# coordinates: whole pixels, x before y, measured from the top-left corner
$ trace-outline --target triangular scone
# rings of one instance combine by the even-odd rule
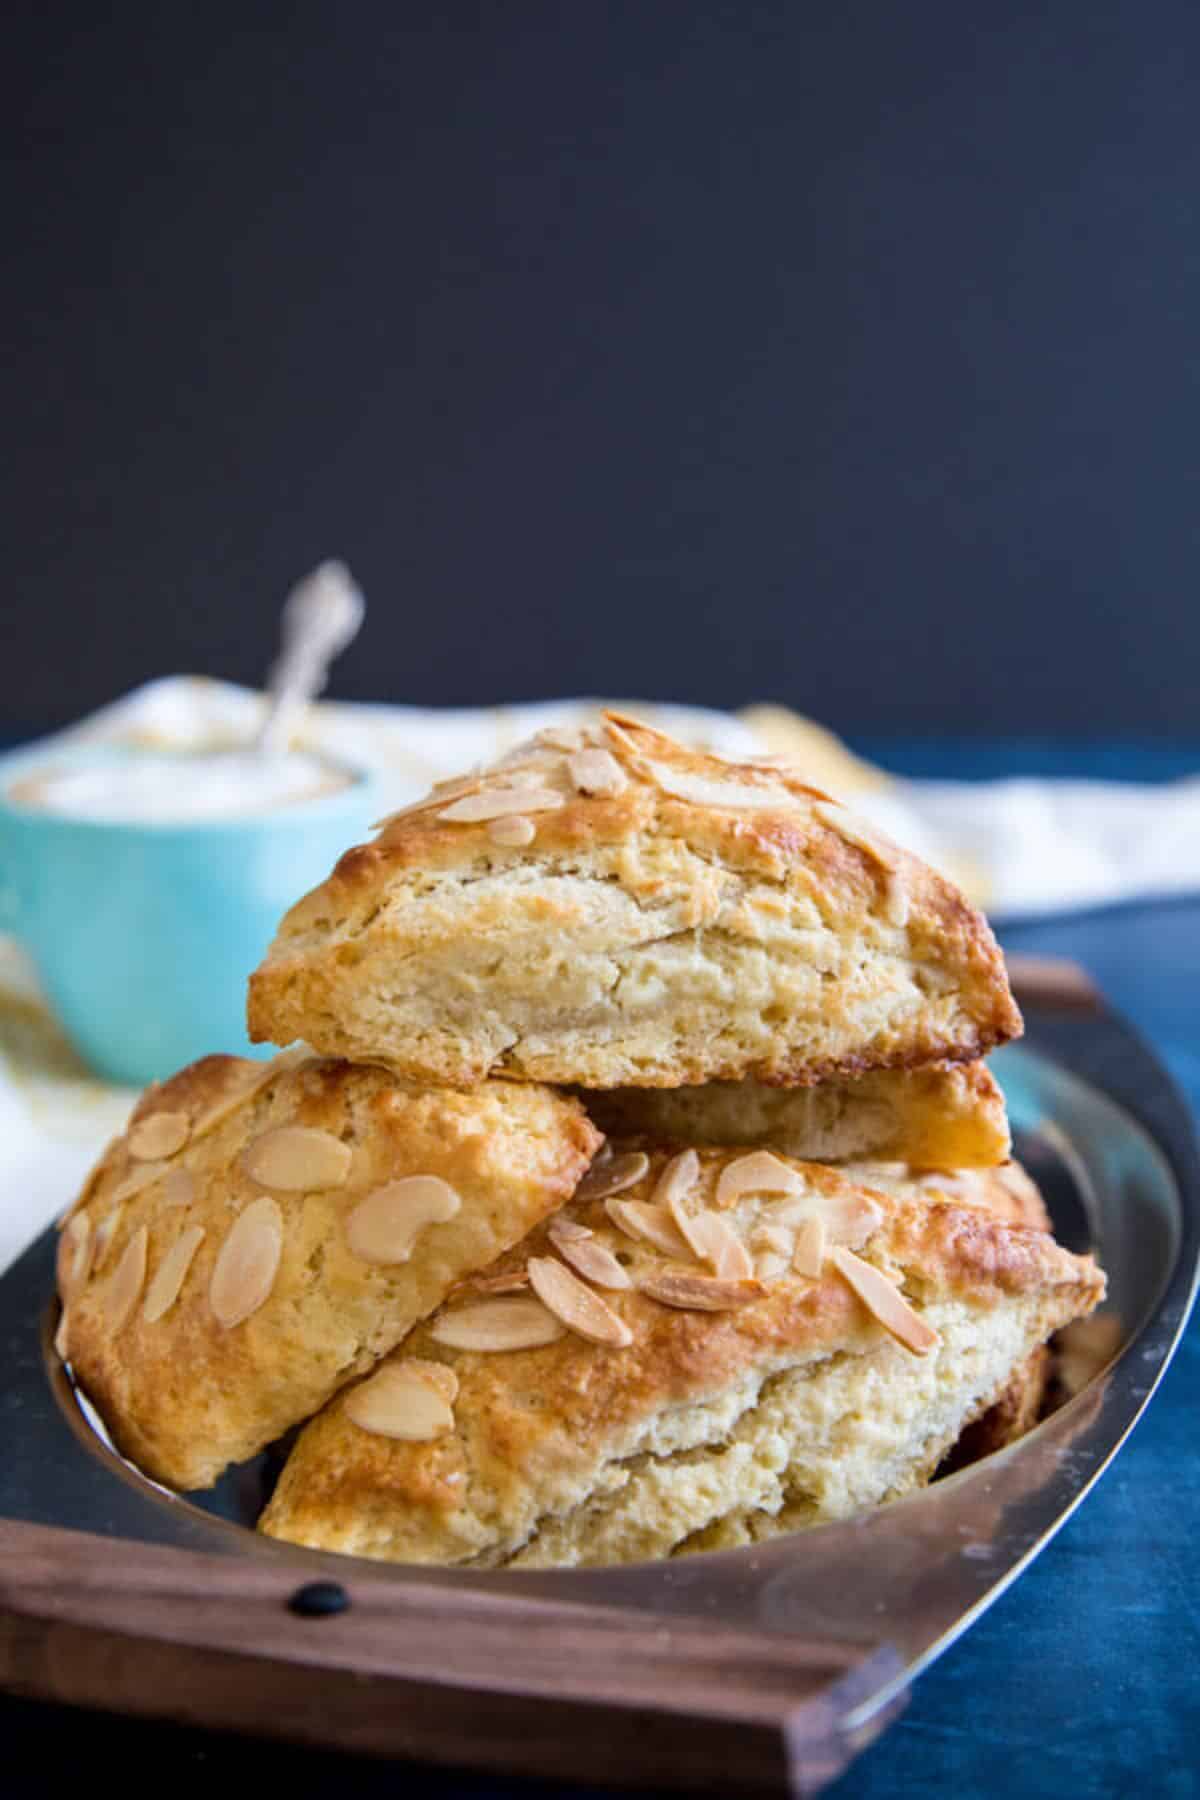
[[[148,1092],[89,1180],[61,1233],[58,1274],[65,1311],[58,1342],[118,1447],[148,1474],[183,1489],[203,1486],[314,1412],[342,1385],[371,1367],[444,1298],[456,1280],[488,1264],[570,1196],[601,1140],[576,1101],[534,1084],[488,1083],[470,1093],[407,1087],[381,1069],[291,1055],[267,1066],[229,1057],[208,1057]]]
[[[590,734],[546,733],[486,773],[443,785],[425,802],[393,818],[373,843],[347,851],[328,880],[291,909],[249,989],[249,1027],[256,1041],[305,1041],[330,1054],[382,1060],[406,1077],[465,1085],[491,1074],[589,1086],[672,1086],[747,1077],[793,1086],[872,1069],[974,1059],[1022,1029],[999,952],[986,922],[951,884],[780,765],[721,761],[611,714]]]
[[[372,1376],[334,1401],[300,1436],[260,1525],[266,1533],[301,1544],[389,1560],[452,1564],[549,1566],[620,1562],[674,1554],[717,1527],[784,1513],[796,1524],[844,1518],[925,1482],[968,1421],[984,1410],[1040,1341],[1098,1303],[1105,1284],[1092,1259],[1067,1253],[1045,1232],[1017,1227],[914,1186],[906,1196],[874,1195],[829,1168],[753,1153],[707,1150],[640,1161],[620,1154],[593,1166],[577,1199],[414,1332]]]
[[[803,1088],[780,1088],[753,1081],[672,1088],[622,1088],[579,1095],[603,1132],[616,1136],[648,1135],[662,1142],[719,1145],[765,1145],[804,1160],[839,1162],[866,1159],[896,1160],[918,1168],[987,1168],[1006,1162],[1011,1142],[1003,1094],[984,1062],[936,1065],[909,1070],[883,1070]]]

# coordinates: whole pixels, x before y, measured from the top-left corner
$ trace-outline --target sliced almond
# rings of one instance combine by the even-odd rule
[[[647,1242],[667,1256],[686,1261],[690,1260],[693,1254],[690,1247],[665,1209],[654,1204],[610,1197],[605,1202],[605,1209],[613,1223],[629,1238]]]
[[[165,1207],[175,1208],[189,1206],[195,1198],[197,1186],[195,1177],[190,1170],[181,1166],[171,1169],[164,1179],[162,1200]]]
[[[752,1234],[751,1244],[754,1249],[769,1251],[782,1256],[790,1261],[794,1246],[794,1235],[786,1229],[774,1223],[765,1223],[758,1226]]]
[[[849,1188],[845,1193],[809,1195],[781,1203],[773,1209],[773,1217],[782,1224],[800,1227],[807,1218],[821,1218],[829,1242],[857,1249],[877,1230],[883,1218],[883,1208],[864,1193]]]
[[[348,1247],[355,1256],[371,1264],[396,1264],[408,1261],[419,1235],[430,1225],[446,1222],[460,1212],[462,1201],[455,1189],[436,1176],[418,1175],[401,1178],[374,1191],[358,1204],[346,1219],[345,1232]]]
[[[148,1234],[146,1225],[141,1225],[132,1236],[107,1284],[102,1301],[103,1312],[110,1330],[114,1335],[121,1330],[129,1318],[141,1293],[146,1273]]]
[[[802,1176],[769,1151],[755,1151],[734,1160],[723,1168],[718,1179],[715,1200],[716,1207],[723,1209],[733,1206],[746,1194],[794,1194],[804,1190],[805,1184]]]
[[[830,1260],[870,1312],[891,1336],[915,1354],[925,1356],[942,1342],[940,1334],[920,1317],[893,1285],[879,1271],[844,1247],[836,1247],[829,1252]]]
[[[92,1260],[93,1271],[99,1272],[103,1267],[118,1232],[124,1209],[124,1202],[118,1202],[96,1227]]]
[[[572,782],[583,793],[596,796],[616,796],[628,787],[628,780],[619,763],[609,750],[602,749],[584,749],[569,757],[567,767]]]
[[[526,1269],[521,1267],[493,1275],[481,1274],[465,1278],[452,1284],[449,1293],[454,1294],[464,1291],[491,1294],[499,1294],[517,1292],[528,1288],[529,1281]]]
[[[911,907],[910,894],[901,874],[894,870],[888,872],[885,885],[883,910],[886,921],[897,928],[902,928],[908,923]]]
[[[730,1280],[672,1268],[661,1268],[648,1271],[638,1279],[638,1287],[642,1292],[668,1306],[681,1309],[708,1311],[732,1310],[760,1299],[764,1293],[762,1283],[755,1279]]]
[[[581,1241],[593,1238],[594,1234],[591,1229],[567,1217],[559,1216],[554,1219],[550,1229],[555,1241]]]
[[[898,849],[879,833],[874,826],[835,802],[820,801],[813,806],[813,814],[846,841],[862,851],[878,865],[889,872],[898,867],[900,859]]]
[[[113,1192],[114,1201],[121,1204],[148,1188],[164,1177],[170,1167],[168,1163],[160,1161],[147,1162],[135,1167],[116,1187]]]
[[[584,1174],[575,1192],[575,1199],[585,1201],[604,1199],[634,1186],[644,1178],[649,1168],[649,1158],[642,1152],[607,1156],[601,1161],[599,1156]]]
[[[727,1221],[715,1212],[706,1211],[692,1216],[690,1221],[691,1231],[686,1234],[694,1252],[701,1258],[711,1264],[716,1274],[723,1279],[734,1281],[750,1278],[754,1272],[752,1260],[743,1242]]]
[[[564,796],[555,790],[542,786],[525,785],[521,786],[485,788],[476,793],[465,796],[437,813],[439,821],[470,823],[487,821],[506,816],[538,813],[562,808]]]
[[[797,1229],[791,1267],[798,1274],[813,1279],[820,1279],[826,1244],[826,1230],[824,1220],[817,1214],[801,1221]]]
[[[540,729],[534,734],[533,743],[567,753],[572,753],[583,748],[587,740],[584,729],[565,726],[548,726]]]
[[[773,782],[752,785],[716,779],[679,770],[668,765],[647,760],[644,767],[658,788],[669,795],[697,805],[722,809],[760,809],[768,807],[795,807],[798,803],[795,797],[785,788]]]
[[[592,1342],[613,1347],[627,1347],[633,1340],[632,1331],[605,1302],[561,1263],[552,1258],[530,1258],[528,1266],[531,1286],[542,1303],[574,1332]]]
[[[148,1323],[155,1323],[168,1312],[178,1297],[196,1251],[206,1235],[204,1228],[196,1226],[187,1226],[163,1259],[149,1285],[143,1307],[143,1319]]]
[[[263,1305],[272,1291],[282,1255],[283,1231],[282,1217],[277,1202],[268,1196],[259,1196],[239,1214],[218,1252],[210,1283],[209,1298],[213,1314],[222,1328],[231,1329],[247,1319]]]
[[[211,1132],[232,1115],[241,1109],[274,1080],[292,1070],[321,1059],[305,1046],[292,1046],[268,1061],[253,1065],[250,1073],[243,1076],[241,1082],[197,1119],[192,1127],[191,1138],[192,1144]]]
[[[65,1305],[61,1311],[60,1318],[53,1342],[55,1351],[61,1360],[65,1362],[69,1359],[69,1310]]]
[[[536,827],[532,819],[521,814],[504,816],[493,819],[488,826],[488,838],[499,846],[517,848],[525,847],[532,843],[536,835]]]
[[[352,1152],[349,1146],[327,1131],[303,1126],[287,1125],[268,1130],[253,1140],[241,1155],[242,1167],[251,1178],[263,1186],[282,1191],[322,1191],[342,1186],[350,1173]]]
[[[558,1226],[553,1226],[548,1233],[550,1242],[567,1263],[583,1277],[601,1287],[617,1290],[630,1288],[632,1283],[626,1271],[608,1248],[594,1239],[590,1233],[583,1237],[563,1235]]]
[[[440,1313],[430,1328],[430,1336],[440,1344],[468,1351],[502,1352],[542,1346],[554,1342],[564,1335],[564,1326],[536,1297],[518,1297],[489,1299]]]
[[[452,1371],[443,1365],[416,1359],[385,1363],[373,1376],[349,1392],[342,1410],[351,1421],[370,1434],[406,1441],[431,1441],[454,1429],[453,1401],[457,1393],[457,1381]]]
[[[672,1157],[664,1167],[653,1192],[653,1202],[670,1210],[678,1225],[676,1203],[689,1194],[696,1186],[700,1177],[700,1161],[695,1149],[688,1149]]]
[[[71,1216],[59,1237],[56,1256],[56,1271],[58,1292],[65,1308],[80,1293],[85,1285],[90,1271],[94,1247],[90,1217],[85,1211]]]
[[[754,1259],[753,1272],[756,1279],[763,1283],[769,1283],[779,1280],[789,1273],[791,1267],[789,1258],[774,1251],[768,1250],[761,1253]]]
[[[130,1155],[139,1160],[148,1161],[172,1157],[186,1144],[191,1132],[191,1120],[182,1112],[163,1110],[151,1114],[139,1120],[127,1133],[126,1142]]]

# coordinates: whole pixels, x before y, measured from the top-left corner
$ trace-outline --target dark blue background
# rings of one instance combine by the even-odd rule
[[[370,629],[338,674],[343,695],[466,703],[573,690],[729,702],[776,696],[850,730],[1172,732],[1194,722],[1200,586],[1197,321],[1200,317],[1200,11],[1192,0],[800,5],[706,0],[578,0],[578,4],[161,3],[102,8],[49,0],[9,15],[0,63],[6,265],[0,307],[7,394],[0,416],[6,507],[0,721],[12,728],[59,723],[141,677],[183,667],[254,678],[269,655],[273,609],[287,583],[322,554],[345,554],[375,603]]]

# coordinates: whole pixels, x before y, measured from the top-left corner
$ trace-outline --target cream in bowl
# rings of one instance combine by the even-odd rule
[[[94,1069],[111,1080],[141,1086],[208,1052],[250,1053],[244,1021],[245,979],[264,953],[280,914],[323,876],[345,847],[361,841],[384,806],[374,776],[308,753],[237,750],[172,751],[156,747],[40,744],[0,757],[0,928],[14,931],[33,960],[45,994],[71,1040]]]
[[[330,795],[350,786],[356,778],[350,772],[305,751],[266,752],[249,749],[184,752],[137,748],[114,759],[54,762],[11,783],[7,796],[14,805],[76,819],[129,824],[167,824],[255,817]]]

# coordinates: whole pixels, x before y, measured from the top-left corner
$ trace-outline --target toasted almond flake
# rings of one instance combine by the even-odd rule
[[[397,1264],[407,1262],[420,1234],[429,1226],[448,1221],[461,1210],[461,1197],[448,1183],[436,1176],[417,1175],[405,1177],[374,1190],[355,1207],[346,1219],[344,1236],[353,1255],[371,1264]]]
[[[621,794],[628,785],[628,779],[615,757],[607,749],[584,749],[569,758],[567,765],[569,776],[576,787],[586,794],[605,797]]]
[[[691,1231],[685,1234],[695,1254],[711,1264],[716,1274],[723,1279],[735,1281],[750,1278],[754,1273],[752,1260],[744,1244],[727,1221],[715,1212],[704,1211],[690,1218]]]
[[[750,784],[725,781],[679,770],[671,766],[648,760],[644,766],[657,787],[669,795],[697,805],[726,809],[760,809],[768,807],[794,807],[799,803],[788,790],[774,782]]]
[[[647,1271],[638,1279],[638,1287],[642,1292],[666,1305],[680,1309],[710,1311],[732,1310],[762,1298],[764,1291],[762,1284],[754,1279],[731,1280],[673,1268],[660,1268]]]
[[[172,1157],[187,1143],[191,1130],[191,1121],[183,1112],[162,1110],[140,1119],[127,1133],[127,1145],[130,1155],[141,1161],[151,1161]]]
[[[561,1263],[550,1257],[530,1259],[528,1266],[531,1286],[544,1305],[572,1330],[589,1341],[612,1347],[625,1347],[633,1342],[633,1334],[627,1324],[596,1294]]]
[[[244,1106],[282,1074],[320,1060],[307,1046],[298,1045],[288,1048],[266,1062],[253,1064],[249,1074],[242,1074],[239,1084],[214,1104],[194,1122],[190,1140],[193,1144],[216,1128]]]
[[[879,833],[873,825],[835,802],[821,801],[812,806],[814,815],[846,841],[862,851],[884,870],[890,872],[899,866],[898,849]]]
[[[453,1401],[458,1387],[453,1372],[442,1365],[414,1359],[385,1363],[370,1378],[351,1390],[344,1403],[344,1415],[369,1434],[405,1441],[431,1441],[454,1429]]]
[[[564,795],[543,785],[527,785],[519,786],[486,788],[475,794],[465,796],[437,813],[439,821],[468,823],[483,822],[510,815],[537,813],[559,809],[564,803]]]
[[[103,1267],[117,1234],[124,1209],[124,1203],[119,1201],[96,1227],[92,1265],[94,1272],[99,1272]]]
[[[787,1275],[790,1269],[790,1262],[788,1258],[774,1251],[767,1250],[761,1253],[754,1259],[753,1270],[755,1278],[761,1282],[768,1283],[776,1281]]]
[[[899,1292],[879,1271],[844,1247],[836,1247],[829,1252],[829,1258],[862,1302],[890,1335],[915,1354],[924,1356],[941,1343],[940,1334],[919,1316]]]
[[[195,1197],[197,1186],[195,1177],[190,1170],[180,1166],[169,1171],[165,1178],[163,1186],[163,1206],[171,1208],[190,1206]]]
[[[526,1269],[521,1267],[493,1275],[481,1274],[463,1278],[453,1283],[448,1291],[450,1296],[466,1291],[478,1293],[497,1294],[509,1293],[527,1289],[529,1281]]]
[[[672,1157],[665,1165],[655,1186],[652,1198],[653,1202],[670,1210],[678,1226],[679,1220],[674,1206],[694,1189],[700,1177],[700,1161],[695,1149],[687,1149]]]
[[[533,820],[521,814],[498,817],[490,821],[488,828],[489,839],[498,846],[514,848],[526,847],[533,842],[536,835],[536,826]]]
[[[588,1233],[581,1237],[564,1235],[558,1226],[552,1226],[548,1234],[550,1242],[567,1263],[583,1277],[601,1287],[618,1290],[632,1287],[630,1277],[612,1252]]]
[[[627,1237],[649,1243],[665,1255],[689,1262],[693,1254],[687,1241],[679,1231],[669,1213],[663,1208],[654,1204],[610,1197],[605,1202],[605,1210],[612,1221]]]
[[[585,1173],[575,1191],[575,1200],[588,1201],[606,1199],[635,1185],[643,1179],[649,1168],[649,1159],[644,1153],[628,1153],[619,1155],[611,1155],[602,1161],[598,1157]]]
[[[593,1238],[594,1234],[591,1229],[565,1216],[554,1217],[550,1230],[556,1240],[569,1241],[581,1241]]]
[[[178,1297],[197,1249],[206,1235],[203,1228],[189,1225],[181,1233],[160,1264],[148,1287],[143,1307],[143,1319],[148,1323],[155,1323],[168,1312]]]
[[[794,1246],[794,1235],[786,1229],[774,1223],[764,1223],[756,1227],[751,1238],[752,1248],[774,1252],[790,1260]]]
[[[581,728],[562,726],[549,726],[539,729],[534,735],[533,743],[571,754],[585,747],[586,739],[585,731]]]
[[[888,873],[884,890],[884,915],[888,923],[897,928],[902,928],[907,924],[910,914],[910,894],[902,876],[893,869]]]
[[[60,1317],[53,1342],[56,1353],[63,1362],[67,1361],[69,1357],[69,1309],[64,1306],[61,1311]]]
[[[542,1346],[556,1341],[564,1335],[564,1326],[537,1298],[517,1296],[488,1299],[439,1314],[430,1329],[430,1335],[437,1343],[467,1351],[502,1352]]]
[[[251,1178],[263,1186],[283,1191],[322,1191],[342,1186],[349,1175],[352,1159],[351,1148],[327,1131],[304,1126],[286,1125],[268,1130],[253,1140],[241,1155],[242,1167]]]
[[[114,1335],[122,1329],[130,1316],[142,1291],[146,1273],[148,1234],[146,1225],[141,1225],[132,1236],[107,1284],[102,1301],[102,1307],[109,1329]]]
[[[781,1203],[772,1210],[774,1218],[785,1225],[800,1226],[808,1218],[819,1217],[825,1229],[827,1241],[854,1249],[861,1247],[878,1228],[883,1218],[883,1208],[865,1193],[850,1188],[847,1192],[806,1196]]]
[[[145,1162],[135,1168],[114,1189],[113,1198],[117,1203],[122,1204],[164,1177],[170,1166],[167,1162]]]
[[[65,1307],[80,1293],[85,1285],[90,1271],[94,1246],[89,1215],[83,1211],[71,1217],[59,1238],[56,1256],[56,1270],[58,1291]]]
[[[755,1151],[734,1160],[723,1168],[718,1179],[715,1200],[716,1207],[723,1209],[733,1206],[746,1194],[794,1194],[803,1190],[805,1185],[802,1175],[768,1151]]]
[[[218,1253],[210,1281],[209,1300],[213,1314],[223,1328],[230,1329],[243,1322],[261,1307],[272,1291],[282,1255],[283,1223],[278,1204],[270,1196],[259,1196],[238,1215]]]
[[[826,1230],[824,1221],[818,1214],[801,1221],[797,1230],[791,1266],[797,1274],[814,1279],[820,1279],[826,1244]]]

